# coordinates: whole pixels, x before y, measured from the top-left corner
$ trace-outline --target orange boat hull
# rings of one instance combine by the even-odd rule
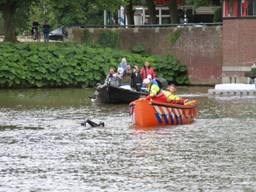
[[[130,109],[133,121],[133,122],[136,126],[143,127],[159,126],[164,125],[176,125],[189,124],[193,122],[197,114],[197,101],[194,100],[189,102],[189,104],[184,105],[160,103],[149,101],[145,99],[138,99],[130,104]]]

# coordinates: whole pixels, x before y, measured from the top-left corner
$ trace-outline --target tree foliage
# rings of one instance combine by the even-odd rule
[[[188,5],[192,5],[196,7],[201,6],[208,6],[212,4],[212,0],[186,0],[186,4]]]
[[[168,4],[169,10],[170,15],[171,23],[175,24],[179,23],[178,8],[176,0],[170,0]]]
[[[48,1],[48,8],[55,18],[57,22],[58,25],[67,25],[78,24],[80,25],[90,23],[90,20],[94,17],[98,15],[100,15],[100,16],[103,21],[102,16],[103,10],[112,11],[118,9],[120,5],[125,5],[126,1],[127,0],[78,0],[74,1],[66,0],[54,0],[56,1],[48,0],[41,0],[44,1]]]
[[[30,11],[30,24],[32,21],[32,17],[39,21],[40,23],[44,20],[48,20],[48,21],[52,27],[75,25],[96,24],[103,24],[103,10],[108,10],[106,11],[112,12],[118,9],[120,5],[125,5],[127,0],[109,0],[111,1],[103,0],[78,0],[74,1],[66,0],[54,0],[56,1],[48,0],[40,0],[40,4],[34,3]]]
[[[145,0],[146,4],[148,8],[149,16],[149,23],[152,24],[156,24],[158,23],[156,13],[157,15],[156,6],[153,0]]]
[[[126,5],[127,0],[76,0],[72,1],[68,0],[10,0],[0,0],[0,11],[2,14],[4,22],[4,27],[5,41],[9,41],[13,42],[17,41],[16,36],[17,31],[22,31],[26,28],[28,30],[33,20],[36,20],[41,23],[45,20],[49,20],[52,26],[67,25],[80,25],[85,24],[90,22],[91,18],[95,19],[95,16],[98,16],[102,18],[102,14],[104,9],[111,11],[116,10],[121,5]]]
[[[28,11],[30,7],[30,4],[35,0],[28,0],[24,1],[16,0],[0,0],[0,12],[2,13],[3,21],[3,28],[5,37],[5,41],[10,41],[14,42],[17,41],[16,36],[16,27],[23,23],[22,21],[27,19]]]
[[[30,31],[32,21],[36,20],[41,24],[47,19],[51,26],[55,27],[71,25],[98,24],[103,24],[103,10],[107,10],[111,13],[115,13],[121,5],[125,7],[126,13],[128,16],[129,24],[134,24],[134,10],[132,9],[133,5],[144,5],[148,7],[148,11],[150,16],[149,23],[158,24],[157,19],[155,5],[153,0],[72,0],[23,0],[0,0],[0,27],[1,25],[1,15],[2,13],[3,32],[5,36],[5,41],[10,41],[14,42],[17,41],[16,34],[24,31],[25,30]],[[178,23],[177,5],[175,0],[170,0],[168,5],[170,10],[170,15],[172,23]],[[196,6],[207,6],[212,4],[212,0],[186,0],[186,4]]]
[[[130,25],[134,25],[134,16],[135,10],[133,8],[134,3],[133,0],[128,0],[127,7],[126,5],[125,11],[127,16],[128,24]]]
[[[3,33],[3,20],[1,12],[0,13],[0,35],[4,34]]]

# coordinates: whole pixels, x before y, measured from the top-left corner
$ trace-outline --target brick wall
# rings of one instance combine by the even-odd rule
[[[83,30],[89,30],[91,37],[95,42],[101,31],[106,30],[114,30],[120,33],[120,48],[126,50],[131,50],[132,47],[139,43],[143,44],[147,53],[158,55],[175,55],[179,61],[187,66],[191,84],[212,85],[221,82],[222,54],[222,27],[218,26],[216,27],[195,27],[173,28],[144,28],[118,29],[85,29],[73,28],[68,31],[70,41],[79,42],[83,41]],[[174,38],[176,35],[177,39]]]
[[[225,19],[223,22],[223,65],[222,82],[228,82],[236,80],[236,82],[247,83],[248,79],[244,76],[244,72],[250,70],[252,63],[256,61],[256,17],[252,17],[248,18]]]

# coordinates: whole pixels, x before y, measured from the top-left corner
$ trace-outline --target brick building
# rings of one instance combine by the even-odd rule
[[[248,78],[244,75],[246,71],[250,71],[252,64],[256,62],[256,0],[223,0],[223,55],[222,78],[222,83],[248,83]]]

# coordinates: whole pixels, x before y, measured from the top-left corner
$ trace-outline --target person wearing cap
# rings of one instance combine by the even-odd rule
[[[155,79],[156,77],[156,76],[154,72],[153,68],[151,68],[149,63],[147,60],[144,64],[144,65],[140,72],[142,79],[142,80],[146,79],[148,75],[151,75],[152,79]]]
[[[121,67],[120,66],[117,70],[117,72],[116,77],[120,79],[122,79],[122,78],[124,74],[124,69]]]
[[[152,77],[149,73],[149,75],[147,75],[147,78],[151,80],[152,83],[160,87],[156,79],[152,79]]]
[[[144,84],[147,89],[149,93],[149,95],[145,98],[148,100],[154,99],[164,94],[161,93],[161,90],[158,85],[157,85],[153,83],[152,82],[150,79],[147,78],[143,80],[143,86]]]

